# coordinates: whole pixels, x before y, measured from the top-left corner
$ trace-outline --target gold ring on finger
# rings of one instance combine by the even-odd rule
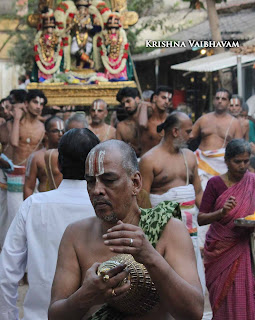
[[[104,282],[108,282],[110,278],[108,274],[104,275],[102,279],[103,279]]]
[[[113,297],[117,296],[117,295],[114,289],[112,289],[112,293],[111,294]]]

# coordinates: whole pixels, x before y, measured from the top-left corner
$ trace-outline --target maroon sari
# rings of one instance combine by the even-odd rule
[[[235,196],[237,203],[236,207],[232,210],[222,219],[211,224],[209,231],[207,232],[204,250],[205,258],[204,256],[206,281],[213,313],[213,320],[255,320],[255,302],[254,298],[255,286],[254,277],[252,271],[252,265],[250,247],[250,229],[248,229],[234,226],[234,220],[254,213],[255,209],[255,175],[247,171],[242,180],[228,189],[220,195],[216,201],[214,209],[215,211],[222,208],[227,199],[231,196]]]

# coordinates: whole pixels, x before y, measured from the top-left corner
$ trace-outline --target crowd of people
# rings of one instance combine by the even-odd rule
[[[27,273],[28,289],[23,306],[25,320],[106,319],[202,319],[206,286],[209,292],[213,320],[251,320],[255,318],[254,284],[251,236],[253,229],[236,226],[235,220],[253,214],[255,210],[254,189],[255,177],[254,144],[255,138],[254,121],[248,118],[248,109],[242,98],[222,88],[217,90],[213,99],[214,111],[203,115],[193,123],[188,114],[171,108],[172,89],[161,85],[153,92],[147,90],[141,98],[136,88],[126,87],[119,90],[116,97],[121,106],[109,116],[106,102],[100,98],[93,102],[88,113],[71,111],[64,114],[60,110],[54,115],[47,114],[47,98],[41,90],[12,90],[7,98],[1,100],[0,113],[0,293],[0,320],[19,320],[19,310],[17,306],[18,284]],[[138,299],[140,290],[149,290]],[[102,267],[102,263],[108,264],[112,267]]]

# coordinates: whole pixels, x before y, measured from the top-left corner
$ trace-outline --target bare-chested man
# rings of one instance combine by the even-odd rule
[[[165,122],[158,126],[158,132],[164,131],[164,135],[160,143],[143,155],[139,163],[140,171],[142,175],[143,187],[150,195],[151,204],[154,207],[163,201],[175,201],[181,204],[182,219],[188,230],[192,239],[195,251],[200,279],[204,291],[205,289],[205,279],[204,270],[199,247],[198,242],[197,230],[198,226],[197,220],[198,208],[203,194],[200,181],[198,174],[196,158],[193,152],[187,149],[187,143],[190,138],[192,130],[192,121],[187,115],[181,112],[173,112],[167,118]]]
[[[196,262],[191,240],[185,227],[181,221],[172,217],[169,213],[158,210],[158,216],[169,214],[164,225],[157,220],[150,224],[148,219],[153,209],[140,209],[137,204],[136,196],[141,188],[141,175],[137,169],[138,165],[135,153],[128,145],[121,141],[110,140],[100,144],[91,151],[86,161],[86,176],[88,192],[96,213],[97,217],[86,219],[68,226],[63,236],[60,246],[56,272],[53,284],[51,304],[49,310],[49,320],[80,319],[86,319],[105,303],[109,305],[102,306],[106,319],[115,319],[124,318],[128,320],[136,318],[141,320],[186,319],[201,319],[203,310],[203,297],[196,267]],[[146,307],[152,307],[149,312],[144,312],[138,316],[132,315],[132,306],[123,314],[113,317],[117,310],[108,306],[114,303],[125,303],[126,294],[130,295],[130,281],[124,281],[124,285],[119,285],[128,275],[129,271],[125,269],[125,265],[121,264],[98,275],[97,271],[100,263],[112,258],[119,254],[131,254],[137,262],[143,264],[147,270],[159,294],[159,304],[155,300]],[[141,289],[137,289],[133,295],[133,305],[139,310],[151,294],[150,290],[146,297],[138,298]],[[155,227],[156,223],[160,234],[156,239],[146,237]],[[102,313],[92,317],[92,319],[102,319]],[[149,278],[146,283],[150,282]]]
[[[26,104],[25,106],[26,98],[27,94],[25,90],[11,90],[9,98],[8,96],[8,100],[4,103],[7,104],[7,116],[6,123],[2,124],[0,127],[0,141],[2,144],[4,154],[10,159],[13,159],[13,148],[10,141],[11,133],[14,119],[13,118],[16,114],[15,110],[17,109],[21,109],[21,111],[24,115],[26,111]]]
[[[101,99],[96,99],[98,100],[93,101],[91,108],[90,107],[91,124],[89,125],[89,129],[98,137],[101,142],[104,141],[112,139],[116,139],[116,129],[110,125],[106,124],[105,122],[105,118],[106,118],[108,114],[107,105],[105,101]]]
[[[218,89],[214,98],[214,103],[215,111],[202,116],[197,120],[193,126],[192,134],[192,138],[196,138],[201,137],[201,141],[199,147],[195,153],[197,157],[199,173],[203,189],[204,189],[209,178],[215,175],[219,175],[225,173],[227,170],[224,160],[225,146],[232,138],[242,138],[242,130],[239,121],[234,117],[228,113],[231,96],[227,89]]]
[[[232,95],[230,102],[229,109],[228,109],[230,114],[239,120],[241,126],[243,137],[244,139],[248,141],[249,139],[249,121],[247,117],[243,116],[242,112],[243,110],[243,100],[240,96],[236,95]]]
[[[128,115],[127,119],[119,122],[117,126],[116,134],[116,138],[125,142],[131,145],[134,149],[138,158],[141,156],[142,146],[141,147],[140,132],[139,115],[141,106],[149,103],[141,102],[140,99],[138,89],[129,87],[125,87],[120,89],[116,97],[116,99],[120,102],[122,106],[126,111]],[[147,111],[147,106],[146,109]]]
[[[142,148],[141,155],[142,155],[149,150],[155,146],[161,141],[162,135],[157,132],[157,126],[162,123],[166,120],[168,114],[168,110],[172,96],[172,90],[166,86],[162,86],[157,88],[155,92],[151,98],[152,104],[142,104],[141,109],[139,116],[139,120],[141,131],[141,144]]]
[[[16,100],[17,96],[15,92],[13,95],[16,101],[13,101],[13,120],[6,123],[8,131],[7,134],[8,139],[7,141],[6,152],[14,164],[14,171],[7,174],[7,204],[9,220],[12,221],[23,199],[23,189],[25,177],[25,165],[31,153],[41,148],[42,148],[42,142],[45,132],[43,123],[38,120],[43,107],[48,101],[42,91],[38,90],[31,90],[26,95],[25,104]],[[8,150],[13,151],[10,157],[8,151]]]
[[[6,121],[10,120],[12,116],[11,112],[12,110],[12,104],[10,102],[11,98],[9,97],[5,98],[0,101],[0,126],[5,123],[6,123]]]
[[[44,158],[46,152],[46,148],[43,148],[31,154],[29,158],[27,163],[25,181],[23,195],[24,193],[24,200],[28,197],[33,194],[36,184],[36,179],[40,180],[38,186],[38,191],[41,192],[49,191],[49,187],[47,179],[46,167]],[[58,143],[60,139],[64,133],[64,123],[62,119],[56,116],[52,116],[46,120],[45,124],[45,133],[47,140],[47,149],[52,149],[58,147]]]
[[[10,133],[10,142],[13,147],[13,163],[16,165],[26,165],[27,160],[31,153],[41,148],[42,146],[42,141],[45,132],[43,123],[37,119],[41,114],[43,107],[47,102],[47,99],[41,90],[30,90],[27,95],[26,100],[26,111],[25,115],[21,108],[15,108],[13,112],[14,117]]]
[[[222,88],[217,90],[213,102],[215,111],[202,116],[194,123],[192,131],[192,138],[196,138],[201,137],[201,141],[199,146],[195,153],[198,164],[198,172],[203,190],[204,190],[209,179],[213,176],[223,174],[227,172],[227,168],[224,159],[226,145],[232,138],[242,138],[242,130],[239,122],[236,118],[229,114],[228,109],[230,103],[231,95],[228,90]],[[205,235],[208,229],[208,226],[199,227],[199,244],[202,249],[204,247]]]
[[[58,149],[53,149],[49,148],[45,153],[44,160],[45,160],[47,176],[50,191],[51,190],[57,189],[60,184],[63,178],[63,176],[58,167]],[[84,113],[75,113],[75,114],[65,121],[65,132],[69,131],[70,129],[77,128],[88,128],[88,124]]]

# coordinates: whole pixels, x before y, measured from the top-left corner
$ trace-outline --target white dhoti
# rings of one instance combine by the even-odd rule
[[[8,217],[7,204],[7,178],[5,173],[1,168],[0,170],[0,250],[3,246],[4,240],[9,227]]]
[[[195,192],[194,187],[191,183],[189,185],[177,187],[171,189],[165,193],[161,195],[155,194],[150,194],[150,200],[153,208],[159,203],[163,201],[172,201],[179,202],[180,204],[182,219],[183,222],[187,228],[191,237],[196,257],[197,263],[198,272],[202,287],[205,294],[205,277],[204,268],[198,243],[198,238],[197,231],[198,225],[197,218],[198,210],[195,204]]]
[[[7,173],[7,203],[8,217],[8,221],[9,227],[21,204],[23,201],[23,190],[25,178],[25,167],[23,166],[14,166],[14,171],[10,173]]]
[[[196,150],[195,153],[198,165],[198,174],[200,178],[202,189],[205,190],[207,183],[210,178],[214,176],[221,175],[227,172],[227,167],[224,160],[225,148],[214,150],[202,151],[199,149]],[[204,247],[205,237],[210,225],[203,226],[199,226],[198,231],[199,246],[202,248]]]

